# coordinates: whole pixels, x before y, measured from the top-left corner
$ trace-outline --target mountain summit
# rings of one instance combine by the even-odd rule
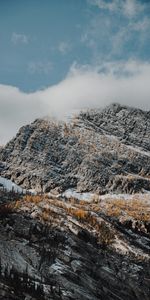
[[[60,123],[49,120],[37,119],[31,124],[22,127],[17,134],[5,147],[0,150],[0,160],[1,162],[0,175],[12,180],[16,183],[24,188],[47,192],[53,189],[63,191],[69,188],[74,188],[78,191],[96,191],[101,194],[111,192],[124,193],[131,193],[149,191],[150,187],[150,112],[146,112],[139,109],[131,108],[117,104],[113,104],[102,110],[91,110],[82,112],[67,123]]]
[[[150,212],[149,208],[150,198],[150,114],[141,110],[114,104],[102,110],[91,110],[82,112],[67,123],[63,122],[59,123],[51,120],[37,119],[32,124],[22,127],[17,134],[0,152],[0,204],[0,299],[19,300],[79,300],[83,299],[88,300],[119,300],[148,300],[150,292],[149,282],[150,278]],[[16,194],[20,189],[22,193]],[[30,189],[35,190],[29,194]]]

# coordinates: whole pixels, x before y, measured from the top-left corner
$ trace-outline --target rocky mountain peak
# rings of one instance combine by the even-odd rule
[[[61,300],[74,300],[78,299],[93,300],[104,299],[113,300],[148,300],[150,291],[149,285],[150,216],[149,206],[150,178],[150,120],[149,113],[117,104],[113,104],[102,110],[90,110],[82,112],[67,122],[58,122],[48,119],[37,119],[32,123],[22,127],[14,138],[4,147],[0,149],[0,203],[0,299],[19,300]]]
[[[49,191],[55,188],[65,190],[71,187],[81,191],[90,191],[95,190],[100,193],[115,192],[121,192],[132,193],[140,191],[150,190],[150,122],[150,118],[149,113],[141,110],[120,105],[115,103],[102,110],[90,110],[82,112],[77,116],[66,123],[64,122],[59,123],[51,120],[37,119],[32,123],[21,128],[14,139],[11,140],[5,147],[0,150],[0,156],[1,164],[5,163],[5,167],[0,170],[2,176],[11,179],[24,188],[36,189],[39,191]]]

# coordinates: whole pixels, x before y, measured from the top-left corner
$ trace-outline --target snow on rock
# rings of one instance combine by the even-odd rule
[[[17,193],[26,193],[26,190],[23,189],[14,183],[10,180],[7,179],[0,176],[0,185],[6,189],[8,191],[13,191]]]
[[[69,189],[65,191],[62,195],[63,197],[70,198],[72,197],[78,200],[81,200],[91,202],[93,199],[95,194],[93,193],[88,192],[84,193],[80,193],[76,191],[73,189]]]

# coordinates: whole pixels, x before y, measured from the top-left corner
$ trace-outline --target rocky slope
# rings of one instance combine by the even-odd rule
[[[37,119],[32,124],[22,127],[17,134],[5,147],[0,150],[0,175],[12,180],[16,183],[24,188],[47,192],[53,189],[63,191],[72,187],[79,191],[96,191],[101,194],[111,192],[121,192],[130,193],[150,191],[150,113],[137,109],[114,104],[102,110],[84,112],[67,123],[59,123],[48,120]]]
[[[0,149],[0,212],[0,299],[11,300],[60,300],[101,300],[149,300],[150,296],[150,166],[150,113],[135,109],[114,104],[102,110],[83,112],[66,123],[59,123],[48,120],[37,119],[32,124],[22,127],[14,138],[4,147]],[[41,193],[35,195],[23,194],[17,194],[16,191],[20,191],[20,187],[27,190],[31,189]],[[7,181],[4,177],[13,181],[17,186],[10,181]],[[13,191],[9,190],[12,185]]]
[[[59,299],[66,300],[79,300],[83,299],[88,300],[119,300],[142,300],[149,300],[150,290],[149,282],[150,280],[150,230],[146,216],[149,216],[147,198],[143,199],[144,205],[139,202],[140,207],[138,211],[135,210],[138,221],[135,222],[133,217],[129,218],[131,211],[130,203],[134,200],[129,198],[128,206],[126,206],[126,213],[123,220],[120,214],[113,211],[109,212],[109,205],[114,205],[114,200],[107,198],[96,198],[89,202],[72,199],[57,199],[48,198],[45,196],[25,196],[22,200],[12,202],[8,205],[0,207],[0,299],[19,300]],[[118,208],[122,205],[126,205],[123,200],[118,203]],[[141,209],[148,213],[143,217],[141,214]]]

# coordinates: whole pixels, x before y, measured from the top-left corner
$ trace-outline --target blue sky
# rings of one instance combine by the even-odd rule
[[[72,62],[76,61],[85,64],[89,62],[90,58],[90,51],[81,41],[82,32],[89,20],[88,5],[84,0],[29,0],[0,0],[0,63],[1,67],[0,76],[0,82],[17,86],[24,90],[35,90],[60,81],[66,74]]]
[[[70,110],[94,107],[101,107],[113,102],[117,102],[150,110],[150,0],[49,0],[0,0],[0,144],[4,143],[14,136],[19,127],[39,117],[50,115],[61,118]]]
[[[106,61],[124,61],[130,59],[138,59],[144,61],[149,61],[150,31],[150,1],[126,0],[105,1],[97,0],[12,0],[0,0],[0,83],[19,87],[22,91],[35,91],[57,83],[64,79],[71,66],[75,63],[83,66],[100,65]]]

